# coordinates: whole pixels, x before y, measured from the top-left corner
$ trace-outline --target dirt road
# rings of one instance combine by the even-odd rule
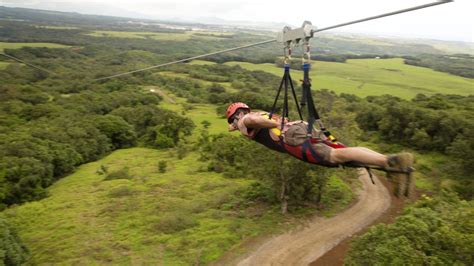
[[[265,243],[257,249],[246,258],[238,263],[239,266],[245,266],[250,265],[254,266],[273,265],[307,265],[314,261],[335,246],[344,239],[361,230],[370,224],[388,209],[390,205],[390,196],[387,190],[378,179],[374,177],[376,185],[372,184],[365,170],[361,170],[359,178],[363,185],[363,189],[359,190],[359,201],[351,207],[338,215],[331,218],[316,218],[305,228],[301,230],[274,237]]]

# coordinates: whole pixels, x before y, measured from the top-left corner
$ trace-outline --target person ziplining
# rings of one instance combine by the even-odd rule
[[[346,147],[340,144],[335,144],[326,137],[321,131],[314,129],[313,130],[309,139],[311,147],[305,148],[307,122],[300,120],[285,122],[283,128],[281,127],[282,119],[279,115],[276,119],[270,118],[268,112],[252,112],[249,106],[244,103],[238,102],[230,105],[227,110],[227,114],[229,125],[229,131],[239,130],[242,135],[278,152],[287,153],[301,160],[311,163],[327,166],[336,166],[347,163],[356,161],[362,164],[376,166],[386,169],[396,166],[398,159],[398,155],[388,156],[381,154],[364,147]]]
[[[317,111],[313,100],[309,75],[311,57],[310,52],[309,37],[303,39],[304,54],[302,59],[303,63],[302,99],[299,105],[290,74],[291,44],[294,40],[282,40],[287,44],[285,48],[284,73],[271,112],[252,112],[250,107],[246,103],[236,102],[229,105],[226,111],[226,115],[229,125],[229,131],[239,131],[242,135],[259,143],[275,151],[288,154],[300,160],[310,163],[330,167],[344,166],[349,167],[362,167],[367,169],[372,179],[371,169],[377,169],[392,173],[405,174],[408,180],[401,193],[408,196],[408,187],[413,186],[410,184],[413,158],[409,152],[388,156],[364,147],[347,147],[341,143],[325,128]],[[300,120],[289,121],[289,106],[288,101],[290,92],[294,99]],[[282,116],[275,115],[276,105],[283,89],[284,90]],[[304,121],[300,104],[307,107],[308,120]],[[304,30],[309,28],[311,24],[306,21],[302,28]],[[289,28],[284,33],[290,33],[290,38],[294,38]],[[320,130],[313,128],[316,122],[319,126]]]
[[[410,198],[414,184],[414,180],[411,174],[414,170],[412,166],[413,160],[413,156],[409,153],[402,153],[394,155],[385,155],[364,147],[347,147],[331,138],[325,135],[323,131],[313,129],[310,136],[305,133],[308,126],[307,122],[300,120],[288,122],[288,120],[279,116],[271,117],[271,113],[265,112],[252,112],[249,106],[244,103],[238,102],[230,105],[227,109],[226,114],[229,125],[229,131],[234,131],[238,130],[242,135],[263,145],[268,148],[275,151],[288,154],[298,159],[306,162],[328,167],[336,167],[340,166],[353,167],[361,167],[367,169],[369,175],[374,183],[370,169],[376,169],[400,175],[396,178],[397,185],[394,189],[396,195],[400,196],[404,195]]]

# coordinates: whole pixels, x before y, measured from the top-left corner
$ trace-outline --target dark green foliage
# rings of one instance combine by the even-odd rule
[[[207,102],[215,104],[226,104],[238,101],[246,102],[254,108],[263,109],[270,109],[273,103],[272,98],[279,83],[279,78],[271,74],[261,71],[248,71],[238,66],[216,65],[207,65],[197,67],[183,66],[171,68],[174,72],[183,73],[195,76],[205,80],[215,82],[215,79],[209,76],[211,73],[221,78],[223,82],[230,82],[233,88],[240,92],[232,93],[227,92],[225,88],[218,84],[214,83],[205,89],[203,84],[194,80],[181,78],[170,78],[165,75],[161,76],[158,82],[178,96],[187,98],[189,103],[196,103]]]
[[[271,203],[280,202],[291,209],[297,208],[306,204],[317,204],[321,202],[322,195],[325,191],[327,179],[329,175],[333,174],[332,170],[322,167],[302,162],[285,154],[275,152],[257,143],[241,137],[226,135],[213,136],[206,142],[199,144],[203,160],[209,161],[209,170],[221,172],[229,178],[248,177],[256,178],[260,182],[257,182],[244,192],[246,197],[251,200]]]
[[[107,174],[108,174],[108,167],[104,165],[99,166],[101,167],[95,172],[100,175]]]
[[[128,167],[124,167],[120,169],[115,171],[110,171],[112,172],[108,173],[104,180],[108,180],[123,179],[130,179],[134,177],[129,173],[129,169]]]
[[[243,192],[244,198],[252,202],[255,201],[264,202],[275,203],[276,201],[276,197],[274,196],[274,192],[270,186],[265,184],[262,182],[257,181],[253,183],[244,191]]]
[[[446,72],[451,74],[460,76],[468,78],[474,78],[474,56],[469,54],[440,55],[428,54],[424,54],[416,57],[406,57],[405,62],[406,64],[431,68],[438,71]]]
[[[115,116],[111,115],[106,115],[104,116],[98,116],[95,120],[96,127],[105,135],[110,139],[115,149],[120,148],[124,148],[134,146],[136,143],[136,134],[133,129],[133,127],[120,117]]]
[[[18,132],[16,136],[10,135],[4,135],[0,143],[2,150],[0,150],[0,172],[3,176],[2,180],[7,183],[3,187],[7,190],[0,196],[2,202],[9,204],[37,199],[46,196],[44,188],[48,186],[58,177],[70,172],[77,164],[81,162],[81,156],[69,145],[41,139],[29,136],[23,133]]]
[[[201,123],[205,129],[208,129],[211,124],[208,120],[203,120]]]
[[[397,143],[422,151],[436,151],[452,156],[449,164],[443,167],[448,170],[450,175],[455,177],[460,183],[456,190],[464,197],[468,199],[473,198],[474,184],[473,168],[474,162],[474,140],[473,136],[474,128],[474,117],[473,113],[474,107],[474,96],[436,95],[430,97],[420,94],[410,101],[404,100],[387,95],[378,97],[367,97],[368,102],[358,100],[352,105],[351,109],[356,112],[356,120],[362,129],[378,134],[384,141],[392,144]]]
[[[114,110],[111,114],[121,117],[128,123],[134,126],[137,133],[146,144],[161,148],[167,148],[176,146],[181,137],[189,135],[195,126],[191,120],[178,115],[171,111],[152,106],[145,106],[141,105],[136,107],[122,107]]]
[[[4,218],[0,217],[0,264],[5,265],[21,265],[27,260],[30,255],[28,248],[24,245],[12,225]]]
[[[69,79],[53,79],[45,76],[41,80],[34,80],[35,72],[30,68],[19,69],[17,76],[14,68],[0,71],[1,82],[0,89],[0,195],[1,209],[7,205],[39,199],[46,196],[46,188],[59,178],[71,172],[79,164],[96,160],[116,149],[135,146],[139,143],[156,147],[174,147],[182,137],[189,134],[194,126],[190,120],[169,111],[162,110],[156,107],[161,98],[156,94],[149,93],[120,80],[107,81],[102,84],[88,84],[84,79],[84,74],[93,71],[84,66],[78,66],[79,62],[84,63],[85,55],[79,55],[76,51],[60,49],[25,48],[8,51],[37,65],[47,64],[48,69],[60,70],[62,64],[70,65],[72,72]],[[106,47],[89,47],[84,50],[89,54],[107,54],[110,49]]]
[[[388,225],[378,225],[374,227],[367,233],[353,240],[349,254],[346,260],[346,265],[472,265],[474,261],[474,227],[472,221],[474,213],[474,202],[461,201],[454,193],[443,192],[439,197],[434,199],[426,197],[414,206],[407,209],[403,215],[396,220],[394,224]]]
[[[158,164],[158,171],[161,173],[165,173],[167,169],[167,161],[159,161]]]

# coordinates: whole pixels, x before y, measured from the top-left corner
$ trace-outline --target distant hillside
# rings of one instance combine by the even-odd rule
[[[448,41],[442,40],[405,38],[390,36],[391,37],[366,34],[332,33],[325,33],[322,35],[326,38],[350,42],[376,45],[380,47],[415,46],[421,48],[429,46],[431,49],[435,49],[435,53],[455,53],[474,54],[474,43],[470,42],[454,41]],[[430,49],[421,53],[431,53]]]
[[[210,29],[216,31],[231,31],[252,33],[252,36],[239,36],[240,40],[248,43],[263,38],[273,38],[277,34],[267,31],[259,31],[243,22],[204,20],[199,23],[183,22],[173,22],[157,20],[153,20],[118,17],[78,14],[80,13],[50,11],[21,8],[0,7],[0,24],[3,28],[11,26],[12,22],[17,26],[47,25],[52,26],[81,26],[88,29],[93,28],[97,29],[110,28],[125,30],[161,31],[170,30]],[[460,53],[474,54],[474,44],[470,43],[442,41],[433,40],[389,38],[365,35],[331,33],[317,34],[312,42],[313,52],[320,54],[382,54],[402,56],[406,55]],[[236,56],[248,59],[255,57],[246,55],[256,53],[261,56],[263,52],[256,47],[239,52],[233,53],[234,57],[229,60],[237,60]],[[272,56],[280,55],[280,44],[267,45],[263,53]],[[0,30],[0,38],[3,36]],[[275,28],[277,24],[271,26]],[[247,25],[243,29],[242,25]]]

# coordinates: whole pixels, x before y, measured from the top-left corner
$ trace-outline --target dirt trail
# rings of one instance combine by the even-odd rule
[[[314,261],[346,238],[349,237],[369,225],[382,214],[387,210],[390,205],[390,194],[384,185],[380,182],[378,178],[374,177],[376,185],[372,184],[365,170],[361,170],[359,178],[363,185],[363,189],[359,190],[359,201],[351,207],[338,215],[331,218],[316,218],[305,228],[301,230],[274,237],[265,243],[253,252],[246,258],[238,263],[239,266],[256,265],[254,266],[273,265],[307,265]]]

